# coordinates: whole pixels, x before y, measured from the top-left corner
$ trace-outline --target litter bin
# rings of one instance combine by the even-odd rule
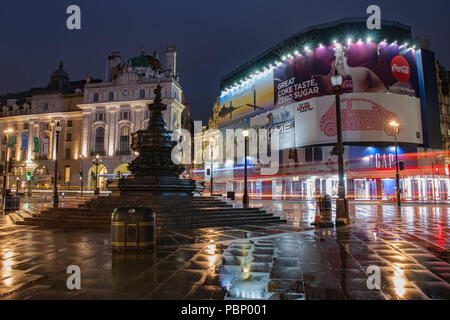
[[[319,206],[320,214],[319,227],[333,227],[334,225],[333,221],[332,220],[332,207],[331,196],[327,194],[325,194],[319,198]]]
[[[233,200],[235,200],[235,192],[233,191],[227,191],[227,198]]]
[[[146,250],[150,248],[154,245],[155,227],[155,214],[150,208],[144,207],[136,207],[129,206],[125,207],[120,207],[115,209],[112,214],[111,225],[112,249],[117,251],[138,250]]]
[[[10,211],[15,211],[20,209],[20,196],[16,195],[8,194],[6,194],[5,203],[5,211],[9,212]]]

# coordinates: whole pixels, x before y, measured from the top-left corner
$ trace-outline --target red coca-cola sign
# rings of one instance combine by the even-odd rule
[[[398,81],[403,82],[408,82],[411,76],[411,71],[410,66],[407,60],[402,56],[397,56],[392,59],[391,64],[391,71],[393,75]]]

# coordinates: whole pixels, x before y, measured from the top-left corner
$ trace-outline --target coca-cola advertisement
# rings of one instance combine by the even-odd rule
[[[321,46],[303,54],[288,58],[283,64],[274,69],[273,75],[274,79],[274,107],[279,107],[296,102],[316,97],[333,94],[333,88],[331,82],[331,76],[337,71],[342,77],[341,94],[354,93],[387,92],[419,97],[418,80],[415,50],[395,44],[358,41],[347,44],[334,44],[330,46]]]

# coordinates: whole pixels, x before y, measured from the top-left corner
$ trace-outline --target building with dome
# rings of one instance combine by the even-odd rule
[[[113,52],[108,58],[108,81],[96,83],[88,82],[84,88],[84,102],[77,105],[82,111],[82,118],[81,153],[85,159],[86,164],[84,168],[91,170],[93,156],[101,155],[103,164],[99,167],[102,185],[108,178],[112,178],[120,174],[128,174],[127,164],[133,160],[136,155],[130,150],[132,132],[146,128],[149,120],[149,112],[146,106],[154,100],[154,90],[159,81],[162,88],[163,102],[167,105],[167,109],[163,113],[169,130],[174,130],[182,127],[182,120],[189,111],[186,104],[176,68],[176,47],[168,47],[165,52],[165,64],[157,75],[149,64],[145,50],[141,49],[140,55],[124,60],[119,52]],[[88,180],[89,185],[93,185],[92,172],[85,171],[84,175]],[[159,61],[159,55],[155,52],[150,56]]]
[[[162,98],[168,109],[163,112],[169,131],[182,127],[190,130],[190,107],[181,87],[176,67],[176,49],[172,45],[165,50],[165,62],[157,74],[149,64],[148,56],[143,48],[138,56],[124,60],[119,52],[113,52],[108,58],[107,73],[107,82],[91,78],[88,73],[85,80],[71,81],[61,61],[57,70],[52,73],[46,87],[0,96],[1,163],[4,167],[6,156],[9,160],[8,188],[15,189],[16,183],[22,191],[27,185],[26,174],[32,175],[31,188],[52,188],[53,184],[54,161],[56,157],[56,138],[55,125],[59,122],[61,128],[58,153],[58,184],[79,191],[82,176],[83,186],[94,188],[96,167],[92,164],[96,154],[102,158],[102,163],[99,167],[99,186],[104,186],[107,179],[117,177],[117,173],[124,174],[129,173],[127,166],[136,156],[131,150],[131,133],[146,127],[149,119],[149,113],[146,106],[153,101],[155,88],[159,81],[162,88]],[[150,56],[159,63],[158,53],[156,51]]]
[[[27,183],[26,175],[30,174],[33,178],[31,182],[33,188],[51,188],[54,169],[54,160],[56,156],[56,137],[55,126],[58,122],[61,126],[60,141],[58,152],[58,184],[69,186],[79,184],[78,172],[80,167],[79,152],[81,143],[80,134],[82,122],[82,113],[77,105],[83,102],[83,90],[86,80],[76,81],[71,81],[61,61],[58,67],[50,76],[50,80],[45,88],[32,88],[28,91],[0,96],[0,128],[2,135],[2,140],[0,145],[2,168],[4,167],[6,156],[8,156],[9,164],[9,176],[8,187],[14,188],[19,184],[19,189],[23,189]],[[99,79],[92,82],[99,82]]]

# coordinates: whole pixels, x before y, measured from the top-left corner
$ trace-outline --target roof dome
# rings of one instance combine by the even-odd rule
[[[63,62],[61,61],[59,65],[59,68],[52,73],[50,79],[50,81],[46,89],[49,90],[63,91],[64,90],[70,89],[69,76],[66,71],[63,70]]]

